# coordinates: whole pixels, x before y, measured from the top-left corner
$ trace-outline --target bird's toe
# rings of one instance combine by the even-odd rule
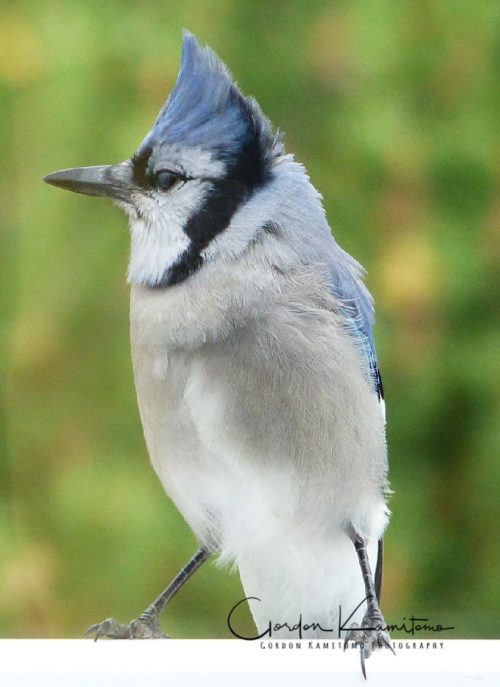
[[[110,639],[151,639],[170,638],[161,629],[158,616],[155,615],[151,616],[142,616],[133,620],[127,625],[121,623],[113,618],[109,618],[88,628],[84,634],[89,635],[94,634],[94,641],[102,637]]]

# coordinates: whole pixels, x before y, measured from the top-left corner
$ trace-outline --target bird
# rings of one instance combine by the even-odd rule
[[[43,177],[48,184],[78,193],[109,198],[129,217],[131,244],[129,265],[131,350],[139,411],[150,461],[166,492],[194,533],[200,549],[153,603],[128,625],[111,618],[88,628],[95,638],[166,638],[159,621],[160,612],[197,569],[212,556],[238,570],[258,632],[278,637],[342,637],[359,645],[362,663],[377,647],[393,648],[380,607],[383,537],[389,518],[389,486],[383,391],[373,336],[374,306],[361,265],[337,244],[328,223],[321,196],[312,184],[304,166],[285,150],[283,134],[274,128],[254,98],[244,95],[221,59],[190,32],[184,30],[179,78],[150,130],[131,158],[119,164],[65,169]]]

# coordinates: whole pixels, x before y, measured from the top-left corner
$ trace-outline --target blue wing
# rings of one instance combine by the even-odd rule
[[[383,401],[383,387],[377,359],[372,330],[375,318],[372,298],[362,280],[363,269],[353,258],[337,246],[341,259],[336,260],[330,271],[330,279],[332,292],[342,302],[341,311],[345,318],[348,326],[359,345],[365,358],[371,383],[380,400]]]

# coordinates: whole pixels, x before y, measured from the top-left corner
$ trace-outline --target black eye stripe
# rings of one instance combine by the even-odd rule
[[[131,160],[132,170],[132,178],[134,183],[141,188],[148,188],[150,185],[148,170],[149,160],[152,153],[152,146],[148,146],[134,154]]]

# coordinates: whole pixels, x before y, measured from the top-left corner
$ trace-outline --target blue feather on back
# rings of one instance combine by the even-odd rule
[[[330,275],[332,292],[342,301],[341,311],[351,332],[359,345],[367,364],[370,378],[373,387],[380,399],[383,399],[383,388],[376,353],[372,330],[375,321],[373,301],[361,278],[362,268],[353,258],[339,248],[345,260],[336,264]],[[341,269],[339,265],[345,265]]]

